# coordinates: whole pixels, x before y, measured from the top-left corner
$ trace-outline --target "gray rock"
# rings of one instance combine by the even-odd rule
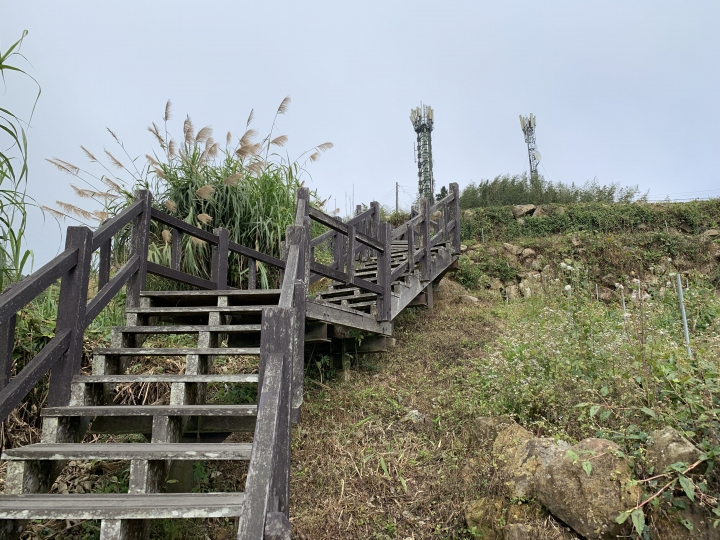
[[[716,237],[720,234],[720,230],[716,229],[708,229],[702,233],[702,236],[707,237]]]
[[[521,499],[531,498],[535,496],[535,490],[536,477],[541,471],[555,460],[563,457],[570,446],[567,442],[554,440],[549,438],[534,438],[524,441],[515,452],[513,458],[509,460],[503,468],[506,479],[507,497]]]
[[[647,443],[646,461],[654,470],[654,474],[659,474],[667,467],[677,462],[683,462],[689,465],[697,461],[702,452],[672,427],[666,427],[661,430],[657,430],[650,433]]]
[[[514,218],[517,219],[527,215],[532,214],[536,207],[537,206],[530,204],[525,205],[517,205],[512,208],[512,213]]]
[[[535,257],[536,253],[533,249],[529,248],[522,249],[521,256],[526,259],[528,258]]]
[[[543,217],[547,215],[542,206],[537,206],[533,213],[532,214],[533,217]]]
[[[498,431],[497,435],[493,444],[493,452],[501,464],[510,462],[514,459],[518,449],[524,442],[533,438],[532,433],[518,424],[514,422],[503,429]]]
[[[523,248],[509,243],[503,243],[503,248],[509,253],[513,255],[521,255],[523,251]]]
[[[479,299],[477,297],[469,295],[463,295],[459,297],[459,301],[464,304],[469,305],[476,305],[479,303]]]
[[[414,423],[421,423],[425,421],[426,415],[422,414],[417,410],[411,410],[403,417],[402,421],[408,421]]]
[[[538,529],[532,525],[524,524],[517,524],[506,525],[503,529],[503,536],[504,540],[539,540],[542,538]]]
[[[591,438],[582,441],[569,449],[580,458],[576,461],[566,454],[548,464],[536,477],[536,491],[538,500],[555,516],[583,536],[591,540],[613,538],[627,530],[631,526],[627,521],[621,526],[615,520],[620,513],[636,505],[642,494],[640,486],[630,486],[631,468],[626,458],[618,457],[615,453],[619,448],[615,443],[603,439]],[[582,461],[589,461],[592,467],[590,476],[581,465]]]
[[[467,245],[461,244],[460,251],[461,253],[465,253],[467,251],[468,247]]]
[[[511,300],[517,299],[519,296],[519,290],[517,286],[518,285],[510,285],[505,287],[507,294],[508,298]]]
[[[508,428],[509,426],[518,424],[511,418],[506,416],[491,416],[489,417],[479,417],[475,419],[473,429],[473,435],[476,441],[480,443],[490,442],[494,442],[499,432]]]

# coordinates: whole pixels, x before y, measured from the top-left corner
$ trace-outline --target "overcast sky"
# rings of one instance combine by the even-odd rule
[[[310,187],[336,200],[342,214],[355,203],[377,200],[394,206],[395,181],[401,184],[401,206],[408,207],[418,183],[413,156],[414,133],[409,118],[410,109],[423,102],[435,108],[433,143],[436,184],[467,183],[527,171],[527,152],[517,115],[533,113],[537,116],[537,146],[542,155],[539,172],[552,181],[583,183],[596,177],[600,183],[637,184],[653,198],[720,195],[718,160],[720,145],[720,31],[720,3],[713,1],[446,1],[280,2],[160,1],[0,0],[0,40],[3,50],[29,29],[22,51],[42,89],[29,132],[30,167],[29,192],[40,204],[53,205],[56,199],[77,203],[68,184],[73,180],[43,160],[54,156],[90,168],[79,144],[96,153],[116,149],[106,126],[121,136],[131,156],[141,156],[156,148],[146,126],[161,120],[166,99],[173,100],[172,132],[181,133],[182,119],[189,113],[197,127],[211,124],[220,140],[228,130],[241,135],[250,109],[256,110],[255,126],[264,135],[282,98],[292,96],[290,111],[279,122],[279,132],[289,136],[288,152],[291,158],[320,143],[331,140],[336,146],[310,167]],[[60,242],[58,226],[33,214],[28,243],[36,253],[35,269],[57,253]],[[27,117],[34,97],[31,83],[11,76],[0,90],[0,105]]]

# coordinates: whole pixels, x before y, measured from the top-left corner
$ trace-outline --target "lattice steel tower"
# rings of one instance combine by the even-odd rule
[[[537,176],[537,166],[541,158],[540,153],[536,150],[535,145],[536,144],[535,133],[536,118],[532,113],[527,117],[520,116],[521,128],[525,137],[525,141],[528,146],[528,152],[530,167],[530,177],[532,178]]]
[[[434,184],[431,133],[433,129],[434,119],[434,112],[431,106],[423,105],[411,110],[410,118],[417,136],[417,143],[418,185],[419,198],[427,198],[434,201]]]

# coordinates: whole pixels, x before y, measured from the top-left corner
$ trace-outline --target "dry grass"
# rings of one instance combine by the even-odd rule
[[[463,513],[466,502],[479,497],[487,488],[485,456],[476,453],[469,425],[474,413],[462,404],[467,371],[476,368],[473,359],[482,343],[492,339],[497,331],[484,310],[457,304],[460,285],[445,281],[436,297],[435,310],[408,310],[396,323],[397,347],[388,353],[362,358],[349,381],[308,385],[302,421],[294,433],[291,485],[292,500],[291,517],[295,538],[316,540],[348,538],[391,539],[470,538],[465,527]],[[424,422],[414,422],[404,418],[413,409],[425,416]]]

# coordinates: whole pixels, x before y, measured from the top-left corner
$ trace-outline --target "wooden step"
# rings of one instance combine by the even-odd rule
[[[376,297],[378,295],[374,293],[365,293],[357,294],[351,290],[346,289],[344,290],[336,290],[318,294],[318,298],[328,301],[338,301],[343,300],[354,301],[352,300],[360,301]]]
[[[107,383],[125,384],[132,383],[258,383],[258,374],[208,374],[196,375],[174,374],[151,374],[147,375],[133,374],[127,375],[79,375],[74,377],[73,382],[86,384]]]
[[[148,315],[203,315],[213,312],[225,314],[262,313],[264,306],[259,306],[255,305],[253,306],[178,306],[146,307],[126,307],[126,313],[134,313]]]
[[[18,448],[5,450],[2,455],[2,459],[9,460],[158,460],[162,459],[183,460],[249,460],[252,448],[252,443],[215,444],[201,443],[176,443],[172,444],[162,443],[89,443],[85,444],[34,444]]]
[[[226,297],[228,305],[275,305],[279,302],[280,291],[276,289],[260,290],[202,291],[144,291],[140,293],[142,297],[147,299],[155,306],[217,306],[219,297]]]
[[[113,331],[122,333],[143,334],[190,334],[202,332],[221,333],[256,333],[261,331],[261,324],[241,324],[239,325],[173,325],[151,326],[139,326],[113,327]]]
[[[0,495],[0,519],[45,520],[130,519],[206,518],[242,516],[245,499],[244,493],[187,493],[181,494],[36,494]]]
[[[194,355],[214,355],[218,356],[239,355],[244,355],[251,356],[260,354],[260,347],[233,348],[227,347],[220,348],[100,348],[93,351],[94,355],[115,356],[171,356]]]
[[[41,410],[41,417],[91,417],[95,416],[102,417],[113,416],[117,417],[124,416],[204,416],[227,417],[240,417],[255,416],[257,412],[257,405],[120,405],[116,406],[84,406],[46,407]]]

